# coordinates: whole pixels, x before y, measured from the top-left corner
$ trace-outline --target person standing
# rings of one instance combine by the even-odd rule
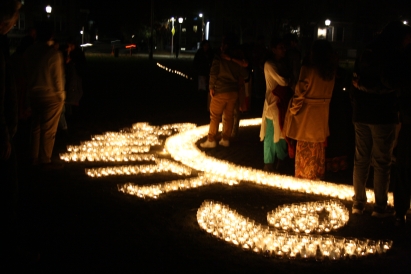
[[[410,207],[411,197],[411,114],[411,80],[409,76],[411,75],[411,27],[404,25],[404,37],[402,46],[404,47],[404,54],[400,55],[405,57],[399,59],[402,60],[400,67],[402,67],[401,71],[403,72],[404,86],[401,90],[399,101],[400,120],[401,126],[397,140],[397,145],[395,151],[395,163],[392,170],[393,174],[394,188],[394,208],[396,212],[396,216],[395,225],[404,225],[406,222],[406,214]]]
[[[31,150],[32,163],[47,169],[63,168],[63,165],[59,163],[52,163],[51,159],[59,120],[64,103],[65,97],[64,63],[62,54],[52,46],[52,25],[46,22],[42,22],[37,29],[37,37],[38,41],[25,52],[27,77],[28,94],[32,111]]]
[[[2,220],[2,226],[1,247],[3,251],[5,262],[12,258],[8,258],[16,251],[17,233],[15,216],[18,191],[17,160],[15,148],[13,145],[13,138],[17,130],[18,113],[17,100],[17,95],[11,67],[8,40],[6,34],[12,29],[19,16],[20,2],[15,0],[2,0],[0,3],[0,167],[1,185],[0,212]]]
[[[372,217],[384,218],[395,215],[394,210],[387,206],[390,173],[393,156],[393,152],[397,128],[399,123],[397,94],[401,87],[402,70],[397,64],[401,59],[399,53],[403,43],[401,35],[402,22],[391,22],[386,26],[378,37],[368,46],[356,62],[354,71],[353,86],[351,94],[353,109],[353,120],[355,132],[355,150],[353,180],[354,192],[352,214],[362,214],[367,203],[366,188],[370,166],[373,165],[374,175],[373,179],[375,202]]]
[[[292,90],[287,87],[288,83],[288,77],[285,77],[288,69],[285,60],[285,55],[286,53],[285,46],[281,39],[274,39],[271,43],[271,48],[273,56],[264,64],[264,72],[266,83],[266,91],[260,133],[260,140],[264,142],[264,171],[273,171],[278,169],[274,167],[274,163],[277,159],[278,168],[280,162],[284,161],[288,155],[287,148],[287,144],[282,133],[282,128],[284,120],[284,115],[287,109],[289,101],[292,96]]]
[[[325,148],[326,140],[329,135],[328,119],[329,117],[329,106],[335,82],[336,60],[335,54],[331,45],[327,40],[317,40],[313,44],[307,57],[303,62],[300,73],[299,80],[296,86],[295,94],[290,103],[287,112],[284,124],[284,134],[289,138],[297,140],[297,144],[295,154],[295,177],[313,180],[319,180],[323,178],[325,173]]]
[[[207,140],[199,145],[204,148],[212,148],[216,147],[216,135],[218,131],[218,127],[223,115],[224,115],[222,138],[219,143],[222,146],[228,147],[233,125],[233,114],[239,94],[239,79],[247,77],[247,70],[231,60],[227,60],[221,57],[221,54],[217,54],[214,58],[210,72],[210,81],[209,86],[211,99],[210,108],[210,122],[208,136]],[[236,37],[232,34],[228,34],[224,36],[221,47],[221,53],[232,56],[236,45]]]

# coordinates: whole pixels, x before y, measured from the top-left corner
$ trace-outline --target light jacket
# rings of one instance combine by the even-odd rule
[[[283,129],[286,136],[292,139],[309,142],[324,142],[329,135],[328,119],[329,115],[329,106],[335,81],[335,79],[328,81],[322,79],[319,75],[315,68],[304,66],[302,66],[298,83],[296,87],[295,94],[291,101],[286,115]]]

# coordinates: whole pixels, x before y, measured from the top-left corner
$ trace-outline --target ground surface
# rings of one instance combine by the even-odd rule
[[[39,256],[35,262],[20,261],[19,266],[30,267],[30,272],[55,273],[157,273],[161,272],[224,273],[348,273],[366,272],[381,273],[408,273],[411,266],[411,227],[409,223],[403,228],[393,227],[393,220],[380,221],[372,219],[368,210],[362,217],[351,216],[347,226],[333,234],[348,237],[365,237],[375,239],[394,239],[394,247],[388,254],[357,260],[347,260],[335,262],[292,261],[269,258],[245,251],[212,237],[198,227],[196,216],[197,210],[204,200],[211,199],[224,203],[246,216],[266,225],[266,214],[281,204],[320,200],[327,198],[278,190],[246,183],[233,187],[218,184],[197,189],[167,194],[157,200],[144,200],[117,192],[117,184],[128,182],[146,185],[169,181],[182,177],[166,173],[147,175],[112,177],[98,179],[87,177],[83,171],[87,167],[106,165],[99,163],[68,163],[63,170],[46,172],[31,169],[25,162],[27,144],[26,125],[22,122],[17,140],[20,160],[20,202],[19,206],[20,242],[24,249]],[[117,131],[136,122],[148,122],[154,125],[187,122],[203,125],[208,123],[209,119],[206,109],[206,95],[197,92],[195,80],[191,81],[157,67],[156,62],[194,76],[190,59],[180,60],[161,58],[152,61],[139,57],[121,57],[88,56],[89,72],[84,84],[85,93],[79,108],[69,122],[69,136],[58,134],[53,158],[58,161],[58,153],[64,152],[67,145],[90,139],[91,135],[111,131]],[[258,140],[259,127],[241,128],[239,137],[228,149],[218,148],[208,151],[208,155],[253,168],[262,168],[262,143]],[[352,184],[350,168],[344,172],[327,173],[327,179],[339,183]],[[260,117],[262,105],[261,100],[254,100],[250,110],[244,117]],[[347,207],[351,208],[351,202],[343,202]]]

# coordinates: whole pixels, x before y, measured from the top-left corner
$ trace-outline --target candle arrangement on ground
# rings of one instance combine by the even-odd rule
[[[287,205],[281,206],[268,213],[267,218],[268,223],[278,229],[300,233],[310,233],[315,232],[320,234],[325,232],[326,233],[336,230],[347,224],[349,217],[349,210],[340,202],[336,200],[330,200],[326,201],[320,201]]]
[[[192,80],[192,78],[185,74],[177,70],[174,70],[163,65],[159,63],[157,63],[157,66],[171,73],[174,73],[187,79]]]
[[[205,200],[197,211],[197,220],[200,227],[208,233],[222,240],[240,247],[245,250],[251,250],[257,253],[278,258],[297,259],[295,258],[307,259],[311,258],[320,261],[325,259],[334,260],[363,257],[375,254],[379,254],[386,253],[392,246],[392,240],[374,240],[368,239],[346,238],[327,234],[323,235],[319,234],[298,233],[287,230],[278,229],[262,225],[249,218],[244,217],[224,204],[215,201]],[[296,210],[309,213],[310,210],[317,212],[321,209],[329,211],[331,215],[333,211],[340,211],[342,205],[337,202],[329,201],[315,203],[316,207],[310,207],[309,203],[299,204],[298,207],[291,205],[284,205],[277,212],[291,212]],[[345,209],[343,214],[334,213],[348,219]],[[271,212],[267,217],[268,221],[276,215]],[[308,232],[319,232],[314,229]],[[288,207],[290,211],[285,209]]]
[[[187,176],[191,175],[192,169],[186,166],[180,164],[176,162],[165,159],[154,159],[156,164],[146,165],[136,165],[116,166],[95,168],[85,169],[86,174],[91,177],[98,177],[120,175],[126,175],[149,174],[163,172],[171,172],[179,175],[183,175]]]
[[[306,180],[288,176],[284,176],[232,164],[226,161],[219,160],[208,156],[195,145],[197,141],[207,135],[208,131],[208,125],[204,126],[198,127],[192,129],[169,137],[165,143],[165,148],[175,160],[180,162],[194,169],[209,173],[213,173],[225,178],[240,181],[246,181],[267,186],[310,194],[320,195],[345,200],[351,200],[354,193],[352,186],[342,185],[321,181]],[[261,124],[261,117],[254,119],[240,120],[240,127],[253,126]],[[368,202],[374,202],[374,192],[367,188],[366,193]],[[393,196],[391,192],[388,195],[388,204],[393,204]],[[220,123],[220,131],[222,126]]]
[[[208,173],[204,173],[192,178],[171,181],[155,185],[143,186],[131,183],[127,183],[122,185],[118,185],[118,190],[121,192],[136,196],[140,198],[152,198],[156,199],[162,194],[174,191],[191,189],[217,183],[221,183],[229,185],[236,185],[239,183],[237,181],[229,180],[217,176],[213,174]]]

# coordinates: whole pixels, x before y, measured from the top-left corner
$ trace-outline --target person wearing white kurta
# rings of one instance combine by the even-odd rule
[[[287,86],[288,82],[286,78],[280,75],[281,63],[280,61],[285,57],[285,49],[283,44],[277,41],[277,43],[272,45],[272,51],[274,55],[273,59],[265,62],[264,67],[264,71],[266,82],[266,92],[260,132],[260,140],[264,142],[264,170],[270,171],[274,171],[274,163],[275,159],[284,160],[287,156],[287,145],[280,127],[280,120],[279,111],[277,104],[279,99],[273,92],[277,85],[283,86]]]

